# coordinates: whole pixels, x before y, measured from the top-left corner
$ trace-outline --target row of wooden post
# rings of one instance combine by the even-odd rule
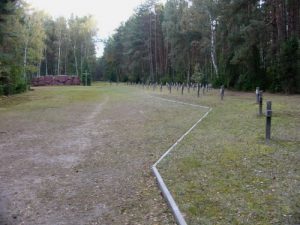
[[[271,101],[267,101],[266,110],[266,128],[265,137],[268,142],[271,138],[271,128],[272,108],[272,103]],[[258,115],[261,116],[263,115],[263,91],[259,90],[259,86],[256,89],[256,103],[259,104],[259,110]],[[196,86],[197,88],[197,96],[200,97],[200,92],[201,86],[203,89],[203,96],[205,92],[205,88],[207,91],[209,90],[208,85],[204,86],[203,87],[200,83],[192,85],[193,89],[194,90]],[[225,89],[223,84],[220,89],[220,95],[222,101],[224,99]],[[167,84],[168,90],[169,88],[169,93],[172,93],[172,84]],[[183,83],[181,86],[181,93],[183,96],[185,86]],[[163,88],[163,84],[160,84],[160,90],[162,93]],[[187,85],[188,92],[190,92],[191,85]],[[175,87],[177,88],[177,92],[178,90],[180,85],[176,83]],[[155,90],[155,85],[153,85],[153,90]]]
[[[172,87],[176,88],[178,92],[180,87],[182,96],[183,96],[185,87],[187,88],[189,94],[191,87],[194,91],[196,87],[197,89],[197,96],[200,97],[200,92],[202,87],[203,92],[203,96],[205,93],[205,89],[207,92],[211,89],[211,85],[202,85],[199,83],[190,85],[190,84],[184,85],[186,84],[178,84],[180,83],[172,84],[168,84],[167,82],[167,87],[169,91],[169,93],[172,93]],[[265,137],[268,142],[271,138],[271,128],[272,108],[272,103],[271,101],[267,101],[266,108],[266,115],[265,113],[266,119],[266,128]],[[259,106],[258,113],[259,117],[263,115],[263,91],[261,91],[258,86],[256,89],[256,102]],[[157,83],[151,84],[149,83],[148,85],[144,84],[137,84],[143,86],[143,88],[147,87],[148,88],[153,87],[153,91],[155,90],[158,85]],[[220,89],[220,95],[222,101],[224,99],[225,91],[224,85],[222,85]],[[163,90],[163,85],[161,82],[160,87],[160,92],[164,91]],[[132,83],[131,83],[131,85],[137,85]]]
[[[271,138],[271,127],[272,109],[272,103],[271,101],[267,101],[266,104],[266,115],[265,113],[266,119],[266,128],[265,137],[268,142]],[[263,115],[262,109],[263,107],[263,93],[260,89],[259,91],[259,87],[257,87],[256,90],[256,103],[259,104],[259,108],[258,115],[261,116]]]
[[[183,96],[184,92],[185,87],[186,88],[189,94],[191,88],[192,88],[194,92],[196,88],[197,90],[197,97],[200,97],[200,93],[202,88],[202,92],[204,96],[206,90],[206,92],[207,92],[212,89],[212,85],[210,84],[203,85],[199,83],[189,84],[185,85],[184,83],[182,84],[179,83],[171,84],[166,83],[167,88],[170,94],[172,93],[172,88],[176,88],[177,92],[181,89],[181,93]],[[155,92],[157,85],[158,87],[158,83],[151,83],[147,84],[139,83],[138,84],[134,83],[130,82],[132,83],[127,83],[127,85],[142,85],[144,89],[145,87],[149,90],[152,85],[153,92],[154,90]],[[221,100],[224,100],[225,90],[224,85],[222,85],[220,89],[220,94]],[[163,90],[163,85],[164,84],[160,83],[160,92],[164,91]]]
[[[186,88],[189,94],[190,92],[191,87],[192,88],[194,92],[196,88],[197,90],[197,96],[200,97],[200,93],[202,88],[203,95],[207,92],[212,89],[212,88],[211,84],[203,85],[199,83],[189,84],[181,84],[177,83],[173,84],[168,84],[167,82],[166,86],[170,94],[171,92],[172,94],[172,88],[176,89],[177,91],[181,90],[181,93],[183,96],[184,92],[184,91]],[[148,83],[150,84],[136,84],[138,85],[142,85],[144,89],[145,87],[148,89],[152,86],[153,91],[155,91],[157,86],[158,86],[158,83],[152,83],[154,84]],[[159,86],[161,93],[163,90],[163,86],[165,86],[161,83]],[[131,82],[130,84],[132,85]]]

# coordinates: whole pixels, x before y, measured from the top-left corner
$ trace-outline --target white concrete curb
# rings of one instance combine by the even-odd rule
[[[208,114],[213,110],[210,107],[193,104],[177,101],[175,101],[163,98],[151,96],[152,98],[156,98],[162,100],[175,103],[187,105],[195,107],[204,108],[209,110],[194,124],[194,125],[177,140],[160,158],[152,167],[151,169],[158,182],[158,185],[163,195],[172,211],[174,217],[178,225],[187,225],[187,224],[175,201],[163,180],[157,168],[156,167],[175,147],[178,144],[205,118],[209,115]]]

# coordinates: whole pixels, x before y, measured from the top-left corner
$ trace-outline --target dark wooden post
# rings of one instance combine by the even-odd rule
[[[261,91],[259,91],[259,114],[258,112],[259,116],[262,116],[262,112],[263,100],[263,92]]]
[[[266,112],[266,139],[268,142],[271,138],[271,126],[272,110],[272,103],[271,101],[267,101]]]
[[[255,91],[256,95],[256,103],[259,104],[259,87],[256,87],[256,93]]]
[[[160,87],[160,92],[162,92],[163,86],[161,82]]]
[[[172,84],[169,84],[169,92],[171,95],[172,88]]]
[[[200,97],[200,84],[198,82],[197,91],[197,96]]]
[[[183,96],[184,88],[184,84],[183,82],[182,87],[181,93]]]
[[[188,93],[190,93],[190,83],[187,84],[188,88],[187,86],[188,90]]]

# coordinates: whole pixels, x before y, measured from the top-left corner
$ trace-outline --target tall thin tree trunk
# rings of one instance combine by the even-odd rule
[[[219,72],[218,74],[218,67],[216,61],[215,40],[215,25],[216,21],[213,19],[211,14],[209,10],[207,11],[209,16],[210,21],[211,37],[211,56],[212,62],[216,75],[218,76]]]
[[[158,67],[157,52],[157,15],[155,12],[155,79],[157,82],[158,71]]]
[[[77,58],[76,53],[76,42],[73,49],[74,50],[74,54],[75,64],[76,73],[77,77],[79,77],[78,66]]]
[[[24,51],[23,67],[23,77],[26,82],[27,79],[26,71],[27,61],[27,53],[28,45],[28,41],[26,41]]]
[[[288,29],[288,33],[289,37],[295,36],[296,37],[300,37],[300,1],[298,0],[289,0],[286,7],[286,12],[288,19],[287,18]]]
[[[64,72],[66,76],[67,74],[67,52],[68,52],[66,49],[65,55],[64,59],[65,58],[64,62],[65,60],[64,67]]]
[[[39,66],[38,73],[38,77],[42,76],[41,75],[41,69],[42,61],[42,57],[39,62],[38,68]]]
[[[60,65],[61,51],[61,43],[59,40],[58,54],[58,58],[57,71],[57,75],[60,75]]]
[[[167,40],[166,42],[165,57],[165,74],[169,73],[168,72],[168,62],[169,48],[169,44]]]
[[[151,79],[152,83],[154,81],[153,70],[153,63],[152,48],[152,21],[151,12],[150,10],[149,17],[150,17],[149,22],[150,26],[149,24],[150,28],[149,41],[149,58],[150,74]]]
[[[82,77],[83,71],[83,47],[81,43],[80,57],[80,73]]]
[[[190,55],[188,51],[188,58],[187,56],[188,60],[188,65],[187,78],[187,84],[191,83],[190,82],[190,63],[191,65],[190,59]]]
[[[47,52],[47,48],[45,48],[45,68],[46,72],[45,70],[45,75],[48,75],[48,65]]]
[[[286,40],[286,30],[285,13],[285,2],[282,0],[277,0],[276,9],[276,15],[277,29],[278,35],[277,33],[278,39],[278,44],[279,46],[282,42],[282,41]]]

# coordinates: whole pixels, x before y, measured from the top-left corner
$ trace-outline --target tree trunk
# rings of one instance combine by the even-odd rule
[[[45,70],[45,75],[48,75],[48,65],[47,52],[47,48],[45,48],[45,68],[46,72]]]
[[[80,73],[82,77],[83,71],[83,46],[81,43],[80,56]]]
[[[27,59],[28,42],[29,41],[26,41],[24,51],[23,67],[23,77],[26,82],[27,77],[26,73]]]
[[[298,0],[289,0],[286,7],[286,13],[288,16],[287,27],[288,25],[288,36],[290,37],[294,36],[296,37],[300,37],[300,15],[299,17],[300,9],[300,1]]]
[[[75,43],[74,47],[73,50],[74,48],[74,52],[75,66],[77,78],[78,76],[79,78],[78,65],[76,53],[76,43]]]
[[[190,59],[190,55],[188,51],[188,58],[187,56],[188,61],[188,65],[187,78],[187,83],[189,86],[190,80],[190,66],[191,64]]]
[[[39,62],[38,69],[39,67],[38,72],[38,77],[42,76],[41,75],[41,71],[42,61],[42,57]]]
[[[155,79],[157,82],[158,71],[158,67],[157,52],[157,16],[155,13]]]
[[[165,54],[165,66],[164,71],[165,69],[165,75],[168,74],[168,57],[169,49],[169,45],[168,41],[166,41]]]
[[[61,45],[61,41],[59,41],[58,46],[58,52],[57,67],[57,75],[60,75],[60,57]]]
[[[149,14],[149,19],[150,17],[149,22],[150,31],[149,36],[149,60],[150,72],[151,82],[155,81],[154,80],[153,69],[153,63],[152,48],[152,22],[151,11]]]
[[[65,58],[64,62],[65,60],[64,67],[64,74],[67,75],[67,52],[69,51],[66,51],[65,54]]]
[[[218,76],[219,72],[218,74],[218,67],[216,61],[216,53],[215,48],[216,50],[215,43],[215,28],[216,20],[213,19],[211,14],[209,10],[207,10],[209,16],[210,22],[211,38],[211,58],[214,69],[217,76]]]
[[[276,5],[276,14],[277,32],[278,42],[279,46],[285,39],[286,41],[286,29],[285,12],[285,4],[284,0],[277,0]]]

